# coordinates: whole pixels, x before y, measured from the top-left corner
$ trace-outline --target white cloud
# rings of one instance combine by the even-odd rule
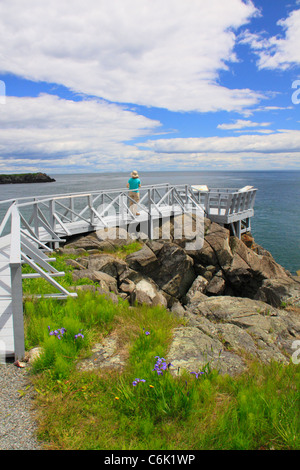
[[[258,60],[257,64],[260,69],[282,69],[284,70],[295,64],[300,64],[300,50],[299,46],[300,42],[300,9],[292,11],[286,19],[281,19],[277,24],[282,27],[285,33],[285,37],[274,36],[267,38],[264,32],[260,33],[251,33],[248,31],[241,36],[241,43],[246,43],[250,45],[253,50],[258,56]]]
[[[249,120],[237,120],[233,123],[229,124],[220,124],[216,127],[223,130],[233,130],[246,128],[261,127],[265,127],[270,125],[270,122],[259,122],[261,123],[251,121]]]
[[[233,137],[219,137],[149,140],[142,144],[132,144],[133,139],[144,138],[160,131],[160,122],[148,119],[120,106],[99,100],[90,100],[74,102],[59,98],[53,95],[42,95],[36,98],[25,98],[7,97],[6,105],[1,107],[0,122],[0,172],[43,171],[50,173],[109,171],[125,171],[137,167],[142,171],[155,170],[202,168],[231,169],[263,168],[270,167],[275,168],[298,167],[300,159],[300,131],[291,131],[283,130],[271,135],[241,135]]]
[[[107,171],[126,171],[131,168],[137,167],[144,171],[160,169],[217,168],[264,168],[268,166],[274,168],[285,168],[289,166],[299,166],[300,156],[300,131],[282,130],[274,134],[261,136],[256,134],[241,135],[232,137],[178,138],[153,140],[152,135],[160,133],[160,122],[148,119],[118,105],[108,103],[101,100],[69,101],[53,95],[42,95],[36,98],[27,98],[7,97],[6,104],[1,107],[0,122],[0,168],[2,173],[19,171],[47,171],[51,173]],[[133,140],[148,137],[148,142],[133,145]],[[247,121],[240,121],[237,126],[245,126]],[[242,129],[249,132],[249,126]],[[259,131],[268,131],[264,127]]]
[[[38,0],[26,0],[26,7],[23,0],[2,0],[0,4],[0,71],[12,73],[36,81],[44,81],[62,84],[77,92],[94,95],[115,102],[132,103],[166,108],[175,111],[192,111],[241,110],[245,107],[254,105],[262,96],[248,89],[229,89],[218,84],[219,70],[226,70],[229,62],[236,61],[234,50],[236,39],[235,30],[249,21],[258,12],[251,1],[233,0],[188,0],[97,0],[78,1],[52,0],[43,3]]]
[[[268,135],[249,134],[245,135],[229,137],[184,138],[150,140],[141,145],[151,149],[158,153],[166,153],[170,154],[183,153],[218,153],[222,154],[231,153],[237,153],[242,154],[250,152],[263,154],[286,153],[300,153],[300,131],[296,130],[281,130],[276,133]]]
[[[159,129],[160,122],[148,119],[123,107],[98,100],[87,100],[75,102],[59,98],[53,95],[42,95],[36,98],[28,98],[7,97],[5,106],[1,106],[0,123],[0,151],[2,168],[11,172],[11,164],[20,168],[31,165],[36,168],[53,166],[60,167],[76,166],[88,169],[89,167],[103,169],[104,164],[110,165],[115,168],[124,164],[126,158],[133,158],[141,152],[136,148],[126,143],[133,139],[149,135]]]
[[[227,137],[185,138],[151,140],[139,145],[145,147],[159,156],[163,165],[172,169],[193,169],[248,170],[264,170],[272,168],[274,170],[299,169],[300,157],[300,131],[281,130],[276,133],[266,135],[252,134]]]

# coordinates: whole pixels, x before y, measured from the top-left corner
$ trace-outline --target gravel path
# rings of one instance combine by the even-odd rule
[[[37,428],[34,418],[33,402],[34,390],[28,379],[28,373],[25,368],[20,368],[11,363],[0,364],[0,450],[40,450],[43,448],[36,438],[36,432]]]

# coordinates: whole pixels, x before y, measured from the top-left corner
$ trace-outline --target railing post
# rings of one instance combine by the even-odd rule
[[[74,200],[71,196],[70,198],[70,204],[69,204],[71,212],[71,221],[73,222],[75,218],[74,215]]]
[[[148,237],[150,240],[153,239],[153,222],[151,209],[152,201],[151,193],[151,189],[148,189]]]
[[[38,214],[38,203],[35,197],[34,202],[34,206],[33,210],[34,218],[34,231],[37,238],[39,238],[39,231]]]
[[[15,360],[24,358],[25,352],[24,328],[23,311],[23,303],[22,280],[22,274],[21,263],[19,264],[11,265],[11,286],[12,304],[13,320],[14,342]]]
[[[49,220],[50,226],[54,233],[56,233],[56,220],[54,215],[55,213],[55,199],[51,199],[49,202]],[[50,245],[52,249],[55,249],[59,247],[59,243],[57,242],[51,242]]]
[[[92,209],[93,207],[93,199],[91,194],[89,194],[88,197],[88,203],[90,211],[90,221],[91,225],[94,225],[95,221],[95,215]]]
[[[55,200],[53,199],[52,198],[49,202],[49,221],[51,229],[55,232],[55,226],[56,224],[54,215],[55,211]]]
[[[25,354],[24,326],[23,315],[23,302],[22,279],[21,256],[21,252],[20,223],[20,219],[18,211],[16,207],[13,207],[12,211],[11,228],[11,253],[10,260],[11,282],[12,311],[13,319],[15,361],[23,358]]]
[[[186,183],[185,188],[185,202],[184,206],[186,210],[187,209],[188,203],[188,186]]]
[[[125,194],[123,193],[122,192],[119,196],[119,223],[122,223],[125,219],[125,218],[127,211],[127,207],[126,200],[127,198]]]

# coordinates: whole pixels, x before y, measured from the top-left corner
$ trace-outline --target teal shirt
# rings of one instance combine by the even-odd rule
[[[129,189],[134,192],[139,192],[138,190],[139,186],[141,183],[139,178],[130,178],[128,182],[129,184]]]

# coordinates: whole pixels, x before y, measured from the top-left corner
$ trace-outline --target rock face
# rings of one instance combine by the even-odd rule
[[[300,281],[275,262],[271,254],[255,243],[251,234],[245,234],[241,240],[230,235],[229,230],[205,219],[205,236],[200,248],[187,250],[184,239],[143,240],[141,249],[128,255],[125,259],[119,259],[116,254],[105,253],[105,250],[130,244],[132,240],[129,234],[120,232],[117,240],[108,234],[91,234],[74,239],[58,250],[78,256],[68,262],[73,268],[73,280],[87,278],[99,285],[99,292],[108,294],[116,303],[119,296],[132,304],[161,305],[171,310],[173,314],[184,318],[186,325],[175,330],[168,358],[174,366],[174,372],[180,370],[198,371],[209,363],[209,367],[218,368],[221,373],[237,374],[247,368],[247,360],[254,357],[266,363],[272,360],[288,363],[293,353],[293,342],[300,339]]]
[[[7,174],[0,175],[0,184],[11,184],[32,183],[33,183],[55,182],[55,180],[44,173],[43,173],[30,173],[26,174],[17,174],[5,175]]]

